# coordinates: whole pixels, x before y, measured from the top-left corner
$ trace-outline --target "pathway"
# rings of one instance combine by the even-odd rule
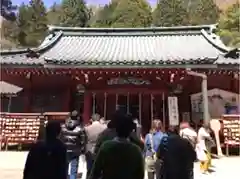
[[[213,160],[213,165],[215,165],[215,168],[216,172],[206,175],[201,174],[199,170],[199,163],[195,163],[195,179],[227,179],[231,174],[231,179],[235,179],[239,178],[239,171],[240,157],[231,157],[225,158],[227,157],[216,160]],[[22,172],[27,154],[26,152],[0,152],[0,178],[3,179],[22,179]],[[85,167],[81,167],[82,170]]]

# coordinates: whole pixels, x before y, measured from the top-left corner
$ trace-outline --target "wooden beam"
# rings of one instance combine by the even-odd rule
[[[130,92],[130,94],[136,94],[140,93],[145,94],[162,94],[163,92],[167,93],[169,92],[165,89],[154,89],[144,88],[138,87],[140,88],[134,88],[134,91],[133,88],[125,88],[109,89],[110,88],[102,89],[92,89],[88,90],[89,92],[94,93],[102,93],[106,92],[108,94],[128,94],[126,93]]]

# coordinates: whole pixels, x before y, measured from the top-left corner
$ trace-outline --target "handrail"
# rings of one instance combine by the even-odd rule
[[[4,115],[9,116],[7,115],[11,116],[9,115],[16,116],[34,116],[49,115],[67,115],[70,113],[68,112],[52,112],[38,113],[14,113],[4,112],[0,112],[0,116]]]
[[[16,116],[39,116],[43,114],[39,113],[14,113],[4,112],[0,112],[1,117],[3,115],[9,116],[7,115],[11,116],[9,115]]]

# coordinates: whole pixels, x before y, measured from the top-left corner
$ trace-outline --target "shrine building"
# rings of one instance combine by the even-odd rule
[[[191,113],[190,94],[201,92],[201,78],[189,75],[188,70],[207,75],[208,90],[216,88],[239,93],[239,69],[240,65],[239,50],[226,47],[216,35],[214,26],[202,26],[164,27],[138,28],[88,28],[54,27],[49,28],[50,33],[39,47],[31,49],[1,51],[1,81],[16,85],[23,89],[17,96],[12,99],[10,112],[27,113],[60,112],[67,112],[77,109],[83,114],[84,119],[87,123],[93,113],[98,113],[108,120],[116,109],[120,109],[130,113],[141,121],[145,131],[149,129],[151,119],[158,118],[162,120],[164,125],[168,125],[168,96],[174,96],[178,97],[178,111],[180,121],[184,118],[184,113]],[[1,111],[6,113],[8,100],[2,96]]]

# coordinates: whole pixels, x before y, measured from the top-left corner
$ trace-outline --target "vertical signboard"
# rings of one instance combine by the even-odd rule
[[[178,98],[176,97],[168,97],[168,104],[169,120],[169,125],[174,126],[180,125],[179,124],[179,119],[178,104]]]

